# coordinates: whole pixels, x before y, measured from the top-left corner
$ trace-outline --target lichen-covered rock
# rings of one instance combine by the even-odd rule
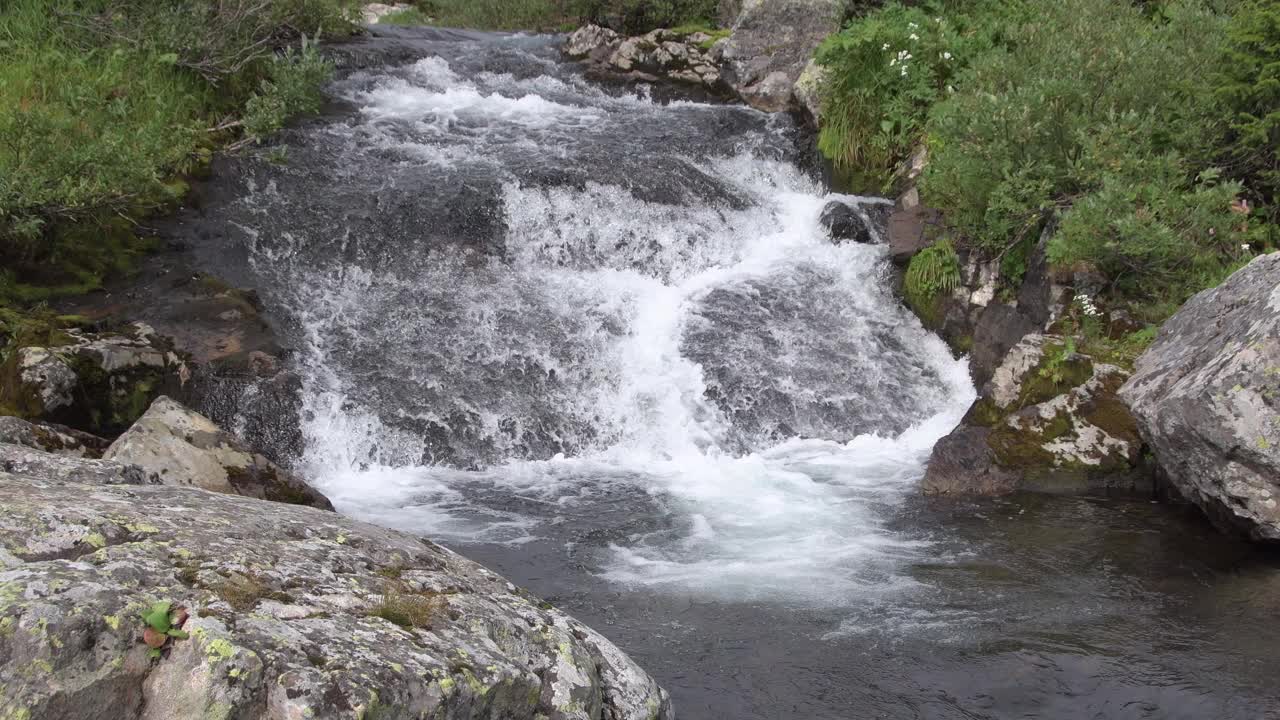
[[[23,418],[54,422],[97,435],[114,436],[123,431],[147,409],[153,399],[161,394],[178,392],[190,378],[190,371],[184,360],[175,353],[168,342],[143,323],[135,323],[124,332],[90,333],[78,330],[68,330],[69,343],[53,347],[24,347],[13,351],[0,369],[0,404]]]
[[[1217,525],[1261,541],[1280,542],[1280,254],[1272,253],[1256,258],[1221,285],[1192,297],[1161,329],[1155,343],[1137,360],[1134,374],[1120,391],[1164,474],[1183,496],[1200,506]]]
[[[829,74],[828,68],[819,64],[811,58],[795,82],[793,91],[797,105],[805,111],[807,118],[814,128],[821,126],[822,92]]]
[[[794,87],[820,43],[829,35],[838,30],[845,11],[845,3],[841,0],[745,0],[732,27],[733,31],[723,51],[725,80],[743,100],[754,107],[770,113],[794,108]]]
[[[723,83],[718,59],[713,47],[706,44],[712,39],[704,33],[683,33],[665,29],[654,30],[642,36],[622,37],[612,30],[589,24],[572,33],[564,43],[562,50],[568,57],[586,61],[597,76],[656,82],[663,79],[700,86],[713,95],[724,94],[728,89]]]
[[[600,49],[620,42],[620,36],[614,30],[589,23],[571,33],[564,45],[563,49],[566,55],[574,59],[583,59]]]
[[[599,634],[478,565],[428,541],[316,510],[182,487],[74,483],[59,475],[0,474],[0,717],[39,720],[234,718],[241,720],[467,718],[652,720],[672,717],[670,701],[654,680]],[[142,613],[160,600],[185,609],[184,638],[168,638],[155,654],[144,645]]]
[[[164,484],[193,486],[216,492],[228,493],[287,503],[308,505],[332,511],[332,504],[325,496],[263,456],[252,451],[234,436],[223,431],[209,419],[164,395],[156,400],[142,417],[110,446],[104,455],[104,459],[136,465],[158,476]]]
[[[12,416],[0,416],[0,443],[20,445],[53,453],[81,457],[99,458],[109,445],[109,441],[90,434],[52,423],[31,422]]]
[[[926,494],[999,494],[1019,489],[1052,492],[1080,492],[1097,489],[1146,489],[1150,486],[1138,470],[1143,446],[1134,420],[1116,394],[1128,375],[1118,367],[1093,362],[1089,357],[1073,352],[1067,340],[1033,333],[1009,352],[957,429],[935,446],[923,484]]]
[[[98,484],[160,484],[159,478],[137,466],[113,461],[89,458],[79,458],[69,455],[52,453],[21,445],[0,443],[0,471],[16,474],[53,478],[63,482]]]

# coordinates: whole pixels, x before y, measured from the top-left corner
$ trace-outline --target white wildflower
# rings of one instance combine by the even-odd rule
[[[915,30],[919,27],[916,23],[912,22],[908,24],[909,29]]]
[[[890,46],[888,43],[886,43],[882,45],[882,51],[886,51],[889,50]]]
[[[1246,243],[1241,245],[1241,249],[1245,251],[1249,251],[1252,249],[1251,248],[1250,244]]]
[[[955,91],[954,87],[948,84],[947,89],[948,93],[954,93]]]
[[[898,60],[894,58],[890,60],[889,67],[893,67],[897,64]]]
[[[1086,295],[1077,295],[1074,302],[1080,307],[1082,314],[1089,317],[1097,317],[1101,315],[1101,312],[1091,298]]]
[[[906,77],[907,75],[907,66],[903,65],[901,69],[901,73],[900,73],[902,77]]]
[[[945,60],[949,60],[953,57],[952,56],[950,52],[943,52],[941,57]]]
[[[919,39],[918,35],[914,33],[913,33],[909,35],[909,39],[913,41],[918,41]]]

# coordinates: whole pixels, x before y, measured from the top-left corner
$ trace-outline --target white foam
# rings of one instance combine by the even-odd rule
[[[795,167],[744,152],[711,161],[684,160],[747,198],[744,208],[643,203],[621,184],[543,190],[509,182],[504,189],[508,259],[481,273],[444,266],[377,278],[355,271],[315,279],[306,303],[310,336],[306,400],[309,473],[344,512],[448,541],[518,543],[556,534],[557,524],[592,521],[575,513],[622,492],[649,499],[644,512],[669,513],[673,524],[636,530],[605,548],[598,572],[615,583],[719,597],[843,604],[853,595],[895,591],[911,584],[896,573],[901,561],[923,552],[920,542],[886,529],[887,514],[915,489],[930,447],[955,424],[974,396],[965,366],[897,304],[884,285],[882,247],[831,244],[817,221],[827,197]],[[796,273],[822,284],[821,301],[835,304],[827,332],[854,354],[873,320],[918,355],[920,377],[883,378],[934,411],[894,436],[860,435],[847,442],[795,438],[740,455],[732,449],[733,420],[708,395],[708,371],[687,356],[681,344],[709,293],[729,289],[748,294],[762,281],[793,292]],[[478,472],[422,465],[425,442],[411,431],[392,429],[367,402],[357,374],[337,372],[330,363],[332,333],[366,331],[417,285],[470,308],[462,322],[428,331],[407,326],[389,329],[383,344],[425,354],[438,342],[465,345],[460,356],[487,367],[515,349],[572,390],[556,398],[565,426],[590,425],[596,432],[576,456],[534,461],[513,459]],[[518,80],[498,74],[463,80],[440,59],[420,61],[403,77],[384,77],[356,95],[369,127],[387,121],[418,123],[434,134],[457,133],[456,123],[517,125],[535,132],[609,121],[609,113],[631,111],[639,100],[610,98],[559,80]],[[563,320],[571,353],[538,338],[514,339],[500,312],[524,312],[535,299],[538,311]],[[480,421],[476,432],[501,438],[504,418],[482,397],[461,398]],[[802,364],[803,339],[779,335],[775,361]],[[816,402],[815,389],[799,377],[777,377],[787,395]],[[401,137],[425,157],[458,151]],[[455,377],[422,378],[423,388],[448,392]],[[362,127],[351,142],[385,142],[386,136]],[[449,422],[447,418],[416,416],[411,420]],[[495,510],[494,496],[511,500]],[[467,144],[482,156],[483,144]]]

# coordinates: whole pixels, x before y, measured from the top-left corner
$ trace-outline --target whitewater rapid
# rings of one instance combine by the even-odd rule
[[[644,586],[716,597],[839,603],[904,584],[895,567],[926,550],[923,541],[886,530],[885,520],[916,487],[932,444],[952,428],[975,396],[965,367],[894,298],[883,245],[834,244],[818,220],[827,201],[847,202],[871,220],[885,201],[829,193],[797,160],[799,130],[788,119],[738,107],[688,102],[660,104],[637,92],[605,91],[530,48],[517,36],[498,48],[459,46],[398,69],[353,74],[334,89],[357,113],[321,131],[335,172],[350,182],[364,172],[379,198],[371,228],[345,217],[310,229],[254,227],[251,257],[259,274],[289,276],[290,303],[304,330],[305,472],[344,512],[451,543],[527,544],[611,517],[591,570],[621,587]],[[277,182],[263,181],[247,201],[265,223],[286,204]],[[379,217],[413,213],[412,222],[379,227]]]

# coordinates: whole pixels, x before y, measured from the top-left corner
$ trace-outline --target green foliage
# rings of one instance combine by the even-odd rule
[[[446,26],[498,30],[552,30],[571,29],[581,23],[592,22],[609,26],[624,33],[637,34],[661,27],[671,27],[693,23],[708,24],[716,14],[717,0],[422,0],[416,4],[419,11],[432,19],[433,24]]]
[[[424,26],[431,25],[435,23],[434,19],[418,8],[410,8],[404,10],[396,11],[384,16],[379,20],[379,24],[410,26]]]
[[[241,124],[231,119],[254,97],[255,115],[246,125],[259,132],[280,122],[282,113],[315,109],[315,88],[303,90],[302,83],[323,81],[313,53],[289,54],[287,64],[275,59],[277,49],[314,32],[350,33],[349,0],[47,0],[8,0],[0,11],[0,304],[19,304],[97,288],[105,276],[125,271],[151,242],[136,236],[136,220],[177,202],[187,190],[180,178],[206,165],[218,141]]]
[[[189,638],[189,634],[180,627],[185,621],[188,615],[184,607],[174,608],[170,601],[158,601],[140,615],[144,625],[143,641],[150,647],[149,656],[154,658],[160,655],[162,649],[170,639],[181,640]]]
[[[928,307],[937,297],[954,289],[960,285],[962,279],[960,261],[950,241],[942,240],[916,254],[911,260],[904,279],[904,291],[909,301],[918,308]]]
[[[1270,0],[1249,0],[1241,3],[1227,29],[1227,44],[1217,96],[1219,100],[1230,112],[1230,135],[1225,155],[1234,175],[1243,179],[1248,193],[1266,210],[1265,215],[1271,224],[1280,223],[1280,133],[1280,5]]]
[[[291,116],[313,113],[319,110],[323,101],[322,86],[332,77],[333,65],[320,56],[314,44],[304,36],[300,48],[296,53],[291,47],[283,54],[274,56],[265,73],[259,89],[246,103],[243,122],[246,136],[258,141],[281,128]]]
[[[909,154],[922,137],[929,108],[953,90],[952,80],[973,58],[1002,43],[1003,27],[1022,12],[1023,2],[978,2],[953,3],[946,10],[934,3],[911,7],[892,1],[828,38],[818,50],[817,60],[831,70],[823,101],[823,124],[819,139],[820,150],[840,168],[865,177],[868,189],[879,190],[889,182],[893,171]]]

